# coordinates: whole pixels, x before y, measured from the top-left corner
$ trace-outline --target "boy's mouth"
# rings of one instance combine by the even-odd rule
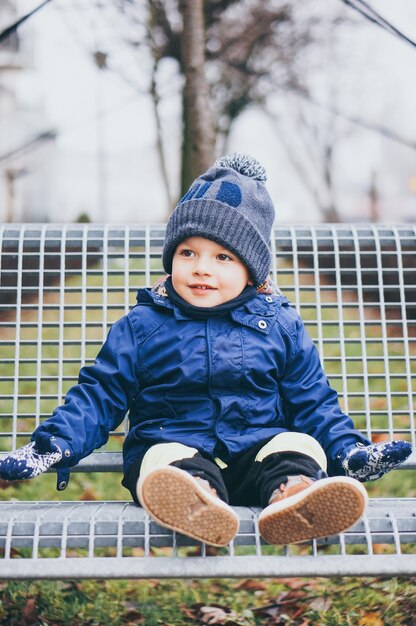
[[[189,286],[189,287],[194,290],[203,290],[201,291],[210,290],[215,290],[216,288],[209,285],[203,284],[193,284]]]

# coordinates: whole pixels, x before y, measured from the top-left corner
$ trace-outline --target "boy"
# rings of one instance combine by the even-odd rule
[[[108,440],[108,432],[118,426],[129,409],[130,429],[123,446],[124,468],[123,485],[129,489],[135,502],[142,505],[159,523],[211,545],[227,545],[238,531],[238,518],[230,505],[262,505],[258,528],[266,542],[284,544],[340,533],[358,520],[364,511],[367,495],[361,482],[376,479],[405,460],[411,452],[410,443],[398,441],[372,445],[341,411],[335,391],[329,387],[316,350],[301,321],[288,302],[268,281],[271,260],[268,245],[275,211],[265,186],[265,170],[254,160],[241,154],[222,158],[193,184],[168,220],[163,255],[164,267],[169,276],[152,289],[139,289],[136,306],[113,326],[93,366],[82,368],[78,384],[67,393],[65,404],[33,432],[32,442],[0,462],[0,476],[5,479],[30,479],[56,464],[59,488],[66,488],[70,467]]]

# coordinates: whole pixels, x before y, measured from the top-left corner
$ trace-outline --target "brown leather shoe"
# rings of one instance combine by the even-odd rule
[[[347,529],[359,520],[363,513],[368,499],[367,492],[361,483],[354,479],[347,477],[334,477],[315,480],[302,476],[289,477],[287,484],[283,484],[272,494],[271,502],[261,513],[258,520],[260,534],[269,544],[283,544],[296,543],[337,534]]]
[[[233,509],[217,496],[216,492],[206,480],[191,475],[185,471],[173,466],[166,466],[153,469],[143,477],[139,478],[137,485],[137,496],[144,509],[161,525],[213,546],[225,546],[232,540],[238,531],[239,525],[239,518]]]
[[[303,475],[298,475],[294,476],[288,476],[287,483],[282,483],[279,488],[274,491],[269,501],[269,504],[272,504],[281,500],[285,498],[290,497],[296,494],[310,486],[315,482],[315,479],[310,478]]]

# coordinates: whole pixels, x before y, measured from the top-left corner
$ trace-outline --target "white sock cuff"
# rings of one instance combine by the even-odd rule
[[[325,452],[317,440],[307,434],[294,432],[285,432],[277,435],[261,448],[254,460],[261,462],[270,454],[281,452],[295,452],[307,455],[315,460],[320,466],[323,471],[327,471],[327,460]]]
[[[168,443],[162,443],[152,446],[146,453],[143,458],[140,473],[140,477],[143,478],[148,472],[156,467],[163,467],[169,465],[174,462],[187,458],[191,458],[197,454],[198,450],[173,441]]]

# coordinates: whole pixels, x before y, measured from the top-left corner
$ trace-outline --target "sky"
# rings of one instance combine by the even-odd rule
[[[140,67],[130,50],[123,53],[115,43],[120,36],[120,23],[92,10],[100,1],[53,0],[21,28],[21,35],[30,54],[33,68],[20,83],[20,96],[26,107],[37,112],[37,123],[42,128],[55,128],[58,132],[59,157],[54,172],[59,184],[53,195],[53,204],[59,207],[59,216],[51,215],[49,219],[74,219],[85,210],[95,221],[164,221],[168,211],[155,148],[155,127],[152,107],[146,93],[146,67]],[[322,73],[316,76],[315,93],[317,100],[327,104],[330,92],[335,89],[337,107],[346,113],[392,129],[404,137],[416,141],[416,83],[415,79],[416,49],[371,24],[337,0],[324,0],[322,7],[339,10],[353,20],[351,27],[343,31],[335,42],[330,32],[321,43]],[[397,198],[402,197],[400,219],[409,219],[416,208],[416,194],[409,193],[409,181],[416,172],[415,151],[383,139],[379,135],[338,119],[343,137],[335,153],[338,199],[347,218],[362,219],[368,210],[368,188],[373,172],[377,177],[387,221],[397,219]],[[312,137],[287,124],[284,129],[275,126],[255,109],[242,116],[231,132],[230,150],[251,153],[264,164],[269,174],[268,188],[276,205],[278,222],[316,221],[321,218],[311,195],[288,155],[285,143],[293,142],[302,158]],[[180,144],[179,105],[177,94],[177,76],[173,62],[163,67],[163,114],[170,178],[174,194],[178,193],[177,185],[179,165],[177,156]],[[407,35],[416,39],[416,3],[412,0],[373,0],[373,6]],[[116,71],[97,70],[90,53],[95,49],[110,50],[109,63]],[[38,0],[20,0],[19,15],[38,5]],[[289,97],[287,102],[276,104],[276,111],[284,118],[293,102]],[[311,118],[330,115],[309,104],[308,114]],[[312,179],[316,176],[311,160],[305,167]]]

